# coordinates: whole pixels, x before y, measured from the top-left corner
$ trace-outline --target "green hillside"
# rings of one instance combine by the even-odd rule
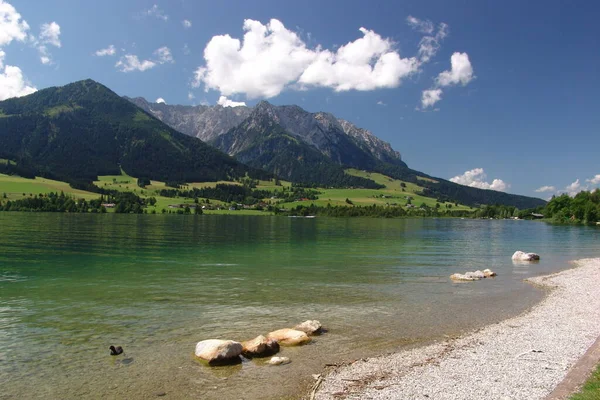
[[[0,103],[0,158],[15,161],[21,175],[38,175],[70,182],[77,181],[91,182],[101,175],[119,174],[122,169],[133,175],[164,181],[212,181],[236,178],[249,174],[257,176],[266,175],[242,164],[195,138],[189,137],[174,130],[100,84],[91,80],[86,80],[64,86],[45,89],[25,97],[9,99]],[[0,166],[7,172],[10,165]]]

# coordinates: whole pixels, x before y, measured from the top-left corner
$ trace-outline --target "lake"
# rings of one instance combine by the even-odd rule
[[[541,299],[544,292],[523,282],[524,278],[568,268],[568,260],[599,256],[600,229],[593,227],[552,226],[541,222],[455,219],[312,219],[279,217],[82,214],[0,213],[0,399],[151,398],[166,394],[166,398],[240,399],[300,397],[314,381],[311,375],[321,373],[324,365],[383,353],[453,335],[521,313]],[[276,329],[292,326],[307,319],[319,319],[329,331],[304,347],[284,348],[280,355],[291,357],[291,364],[275,367],[255,358],[234,366],[210,368],[195,360],[193,355],[196,342],[213,337],[243,341]],[[447,278],[454,272],[491,268],[500,276],[476,282],[454,283]],[[515,250],[534,251],[543,256],[539,264],[513,265],[510,257]],[[111,344],[123,346],[126,354],[111,358],[108,348]]]

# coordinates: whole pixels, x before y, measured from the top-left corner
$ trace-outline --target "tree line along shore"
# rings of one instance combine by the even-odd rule
[[[343,217],[448,217],[498,219],[540,219],[556,223],[597,225],[600,215],[600,190],[583,191],[572,197],[566,194],[554,197],[544,206],[521,210],[514,206],[488,205],[468,206],[444,199],[426,197],[419,186],[382,176],[376,176],[381,183],[382,189],[348,188],[321,188],[275,180],[261,181],[246,177],[234,182],[193,183],[161,182],[152,181],[146,178],[135,178],[124,175],[100,177],[98,181],[78,187],[57,181],[0,175],[0,211],[94,213],[179,214],[227,213],[236,214]]]

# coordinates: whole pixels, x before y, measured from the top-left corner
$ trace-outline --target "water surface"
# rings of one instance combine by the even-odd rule
[[[373,355],[451,335],[520,313],[542,298],[543,293],[522,281],[527,277],[565,269],[569,260],[598,255],[599,228],[553,226],[537,222],[443,219],[311,219],[276,217],[137,215],[81,215],[0,212],[0,398],[149,398],[165,393],[170,398],[297,398],[312,381],[311,374],[321,373],[323,364]],[[271,367],[256,359],[231,367],[209,368],[193,360],[194,343],[209,338],[244,340],[309,319],[319,319],[330,331],[301,348],[286,348],[280,353],[293,359],[290,365]],[[499,277],[466,284],[451,283],[449,274],[487,268],[498,271]],[[528,266],[511,264],[510,256],[517,249],[541,253],[542,262]],[[123,345],[125,356],[109,356],[108,345]]]

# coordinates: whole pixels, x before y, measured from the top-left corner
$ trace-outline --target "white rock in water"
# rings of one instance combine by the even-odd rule
[[[208,339],[198,342],[195,349],[195,356],[210,363],[225,363],[229,361],[233,361],[239,357],[243,348],[241,343],[229,340]]]
[[[512,255],[512,260],[517,261],[535,261],[540,260],[540,256],[538,254],[534,253],[526,253],[521,251],[517,251]]]
[[[455,273],[450,276],[451,279],[457,281],[474,281],[479,280],[482,278],[478,278],[468,275],[470,273],[464,274]]]
[[[289,358],[287,357],[272,357],[267,363],[271,365],[280,365],[287,364],[291,362]]]
[[[320,334],[322,329],[322,326],[320,322],[316,320],[308,320],[296,326],[292,329],[304,332],[308,335],[311,335]]]
[[[243,349],[242,354],[246,357],[250,358],[255,357],[260,357],[269,356],[274,354],[278,352],[280,347],[278,342],[273,339],[268,339],[264,336],[260,335],[254,339],[248,341],[242,342]]]
[[[477,279],[481,279],[485,278],[485,274],[482,271],[478,270],[474,272],[466,272],[465,275],[469,277]]]
[[[486,278],[489,277],[494,277],[498,275],[493,271],[489,269],[485,269],[483,272]]]
[[[276,340],[279,344],[291,346],[304,344],[309,342],[311,340],[305,332],[300,331],[292,329],[285,328],[271,332],[267,335],[267,338]]]

